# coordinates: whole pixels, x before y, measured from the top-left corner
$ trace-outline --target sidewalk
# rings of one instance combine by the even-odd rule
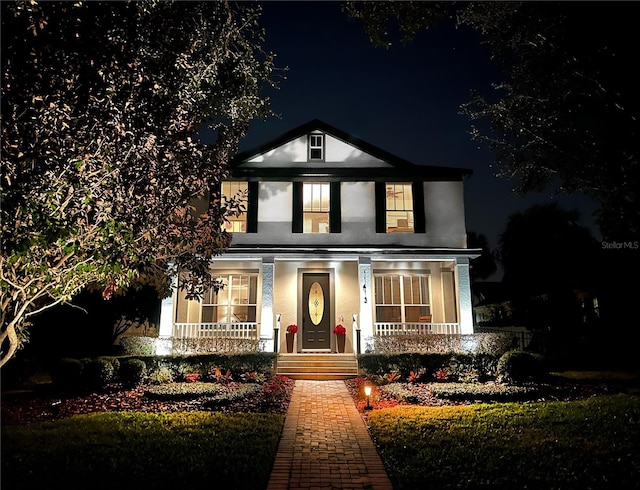
[[[393,490],[376,449],[343,381],[322,381],[296,380],[292,398],[287,412],[283,431],[267,490],[328,489],[373,490]]]

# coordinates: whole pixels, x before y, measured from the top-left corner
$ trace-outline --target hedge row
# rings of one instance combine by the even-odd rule
[[[241,374],[254,372],[261,373],[267,373],[272,371],[276,357],[275,353],[259,352],[255,353],[229,354],[176,355],[172,356],[134,356],[145,362],[148,371],[169,370],[174,380],[179,380],[188,374],[198,373],[201,380],[215,380],[220,376],[226,376],[227,372],[238,379]]]
[[[542,379],[546,373],[546,366],[544,358],[537,354],[521,351],[508,351],[501,355],[474,353],[413,353],[391,354],[362,354],[358,356],[359,367],[365,376],[377,378],[382,384],[397,381],[442,381],[481,382],[496,378],[509,383],[518,383]]]
[[[199,381],[227,381],[231,379],[244,380],[253,378],[246,373],[269,373],[273,369],[275,353],[261,353],[229,354],[213,354],[185,356],[130,356],[102,357],[90,359],[63,359],[54,365],[51,372],[53,384],[62,391],[100,391],[111,383],[121,383],[126,386],[135,386],[141,383],[162,383],[187,380],[187,376],[196,374]]]
[[[517,339],[511,333],[476,333],[474,334],[399,334],[384,336],[375,336],[372,340],[372,348],[375,353],[391,354],[408,352],[421,353],[451,353],[462,354],[475,353],[499,356],[510,350],[514,349],[517,345]]]
[[[124,354],[138,356],[149,356],[158,354],[159,350],[176,354],[197,354],[220,353],[234,354],[253,353],[260,352],[260,340],[233,338],[165,338],[138,336],[122,337],[119,342]]]
[[[359,367],[366,376],[386,376],[394,373],[398,375],[396,379],[405,381],[413,378],[419,381],[446,380],[455,380],[482,381],[497,376],[497,367],[500,356],[487,354],[426,353],[377,354],[362,354],[358,356]]]

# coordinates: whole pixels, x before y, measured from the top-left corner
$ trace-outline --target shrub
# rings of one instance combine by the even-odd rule
[[[257,395],[263,388],[259,385],[255,384],[241,384],[236,389],[228,391],[223,391],[205,401],[204,405],[209,408],[215,408],[227,405],[233,402],[245,399],[251,396]]]
[[[544,359],[541,355],[524,351],[509,351],[501,356],[498,363],[497,370],[498,375],[503,381],[508,382],[517,383],[530,380],[540,380],[545,373]]]
[[[104,360],[108,362],[112,365],[114,373],[113,376],[115,378],[117,377],[119,372],[120,366],[120,360],[118,357],[112,356],[102,356],[98,358]]]
[[[140,356],[149,356],[155,354],[155,344],[157,339],[152,337],[134,336],[120,338],[120,343],[119,341],[125,355]]]
[[[224,376],[228,370],[237,378],[243,373],[255,371],[259,373],[270,373],[276,357],[275,353],[259,352],[255,353],[233,354],[223,354],[219,353],[209,354],[156,356],[136,356],[146,363],[147,369],[151,373],[160,368],[165,368],[171,371],[174,380],[183,379],[186,374],[198,372],[202,381],[216,381],[215,374],[217,368]]]
[[[134,358],[125,360],[121,363],[120,374],[120,379],[123,384],[128,387],[134,387],[142,383],[146,375],[146,366],[145,362],[139,359]]]
[[[63,391],[74,391],[80,389],[82,382],[82,375],[84,367],[84,363],[78,359],[67,358],[63,358],[53,366],[51,373],[53,385]]]
[[[103,390],[109,383],[113,381],[115,372],[113,365],[108,359],[101,358],[86,360],[82,373],[83,386],[91,390]]]
[[[250,383],[262,383],[266,380],[266,376],[264,374],[256,372],[257,371],[254,371],[250,372],[244,373],[241,375],[241,379],[243,382]]]
[[[291,381],[287,376],[277,375],[273,377],[266,383],[262,387],[262,394],[266,404],[276,404],[287,392],[287,384]]]
[[[540,393],[538,389],[530,387],[514,386],[509,386],[494,384],[451,383],[439,383],[430,385],[430,390],[434,397],[455,400],[461,400],[474,401],[478,400],[487,401],[505,401],[528,400],[537,397]]]
[[[183,383],[168,383],[163,385],[150,387],[145,393],[145,396],[156,399],[167,400],[180,400],[197,398],[203,396],[217,396],[226,390],[217,383],[189,382]]]
[[[400,334],[384,336],[375,336],[373,340],[373,346],[376,353],[392,354],[397,353],[451,353],[462,354],[469,353],[497,355],[501,355],[512,348],[512,335],[507,333],[477,333],[475,334]]]
[[[150,383],[155,384],[161,384],[170,383],[175,379],[170,369],[166,367],[160,367],[155,369],[149,374],[148,379]]]
[[[381,387],[381,390],[401,402],[414,403],[418,403],[419,401],[418,396],[410,390],[401,384],[395,383]]]
[[[224,338],[212,337],[214,338],[172,338],[172,352],[178,354],[197,354],[216,353],[233,354],[256,353],[260,352],[260,339],[250,339]]]
[[[496,376],[499,356],[487,354],[422,353],[404,353],[402,354],[362,354],[358,356],[359,368],[368,376],[384,376],[388,373],[400,373],[402,379],[414,379],[417,373],[422,380],[430,381],[436,378],[439,371],[445,370],[452,379],[485,381]]]

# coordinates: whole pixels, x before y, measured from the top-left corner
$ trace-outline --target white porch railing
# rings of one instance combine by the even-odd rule
[[[258,322],[233,322],[231,323],[174,323],[173,332],[173,337],[178,338],[227,338],[250,339],[259,339]]]
[[[375,335],[417,334],[460,334],[460,330],[459,323],[421,323],[415,322],[399,323],[375,322]]]

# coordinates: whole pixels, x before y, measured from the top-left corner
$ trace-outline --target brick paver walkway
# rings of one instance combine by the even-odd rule
[[[362,418],[355,407],[352,399],[343,381],[322,381],[296,380],[269,483],[268,490],[327,489],[376,490],[392,490],[391,484]]]

